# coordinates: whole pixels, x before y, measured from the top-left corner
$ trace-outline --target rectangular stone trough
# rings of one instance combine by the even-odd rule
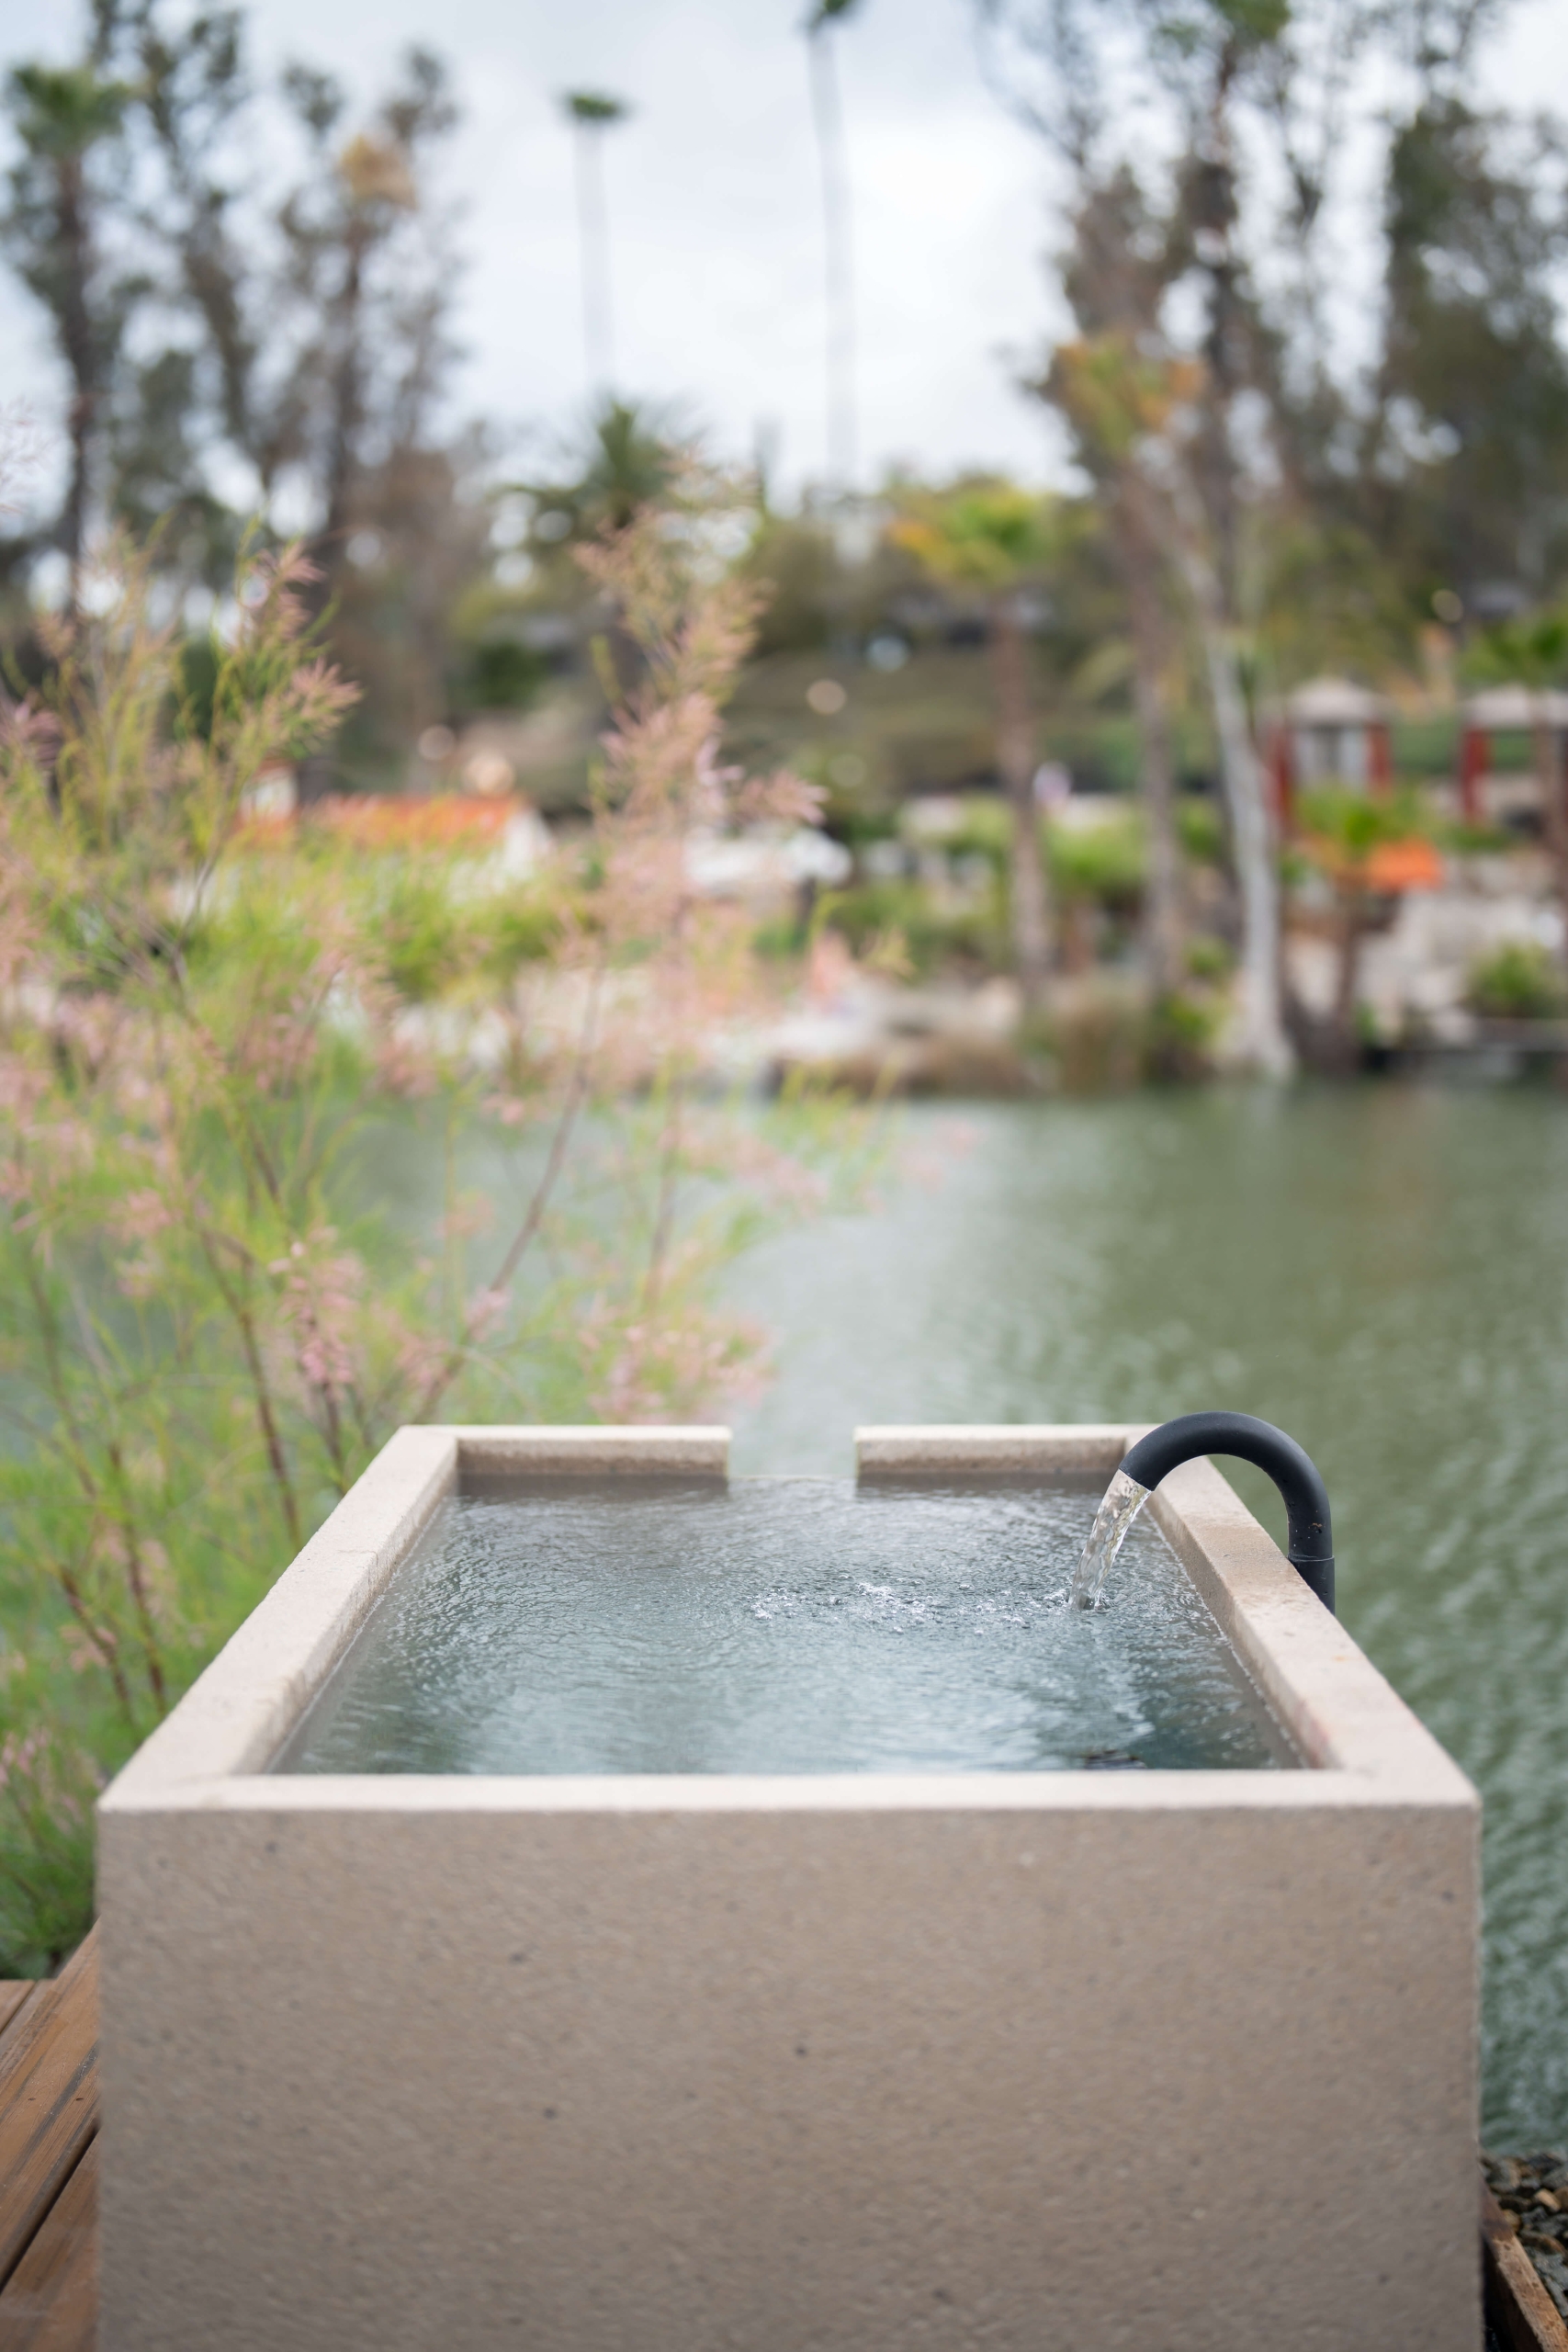
[[[1293,1747],[1295,1769],[534,1776],[286,1773],[270,1769],[404,1556],[464,1476],[570,1473],[723,1478],[728,1441],[722,1430],[402,1430],[102,1801],[103,2336],[114,2352],[902,2352],[916,2346],[990,2352],[1476,2352],[1476,1796],[1208,1463],[1173,1473],[1150,1505],[1161,1531]],[[1051,1427],[862,1430],[862,1479],[1110,1476],[1137,1430]]]

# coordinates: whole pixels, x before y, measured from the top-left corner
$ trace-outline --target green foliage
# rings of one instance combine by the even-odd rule
[[[1007,802],[995,794],[971,794],[964,797],[960,826],[943,843],[953,857],[985,856],[999,873],[1005,873],[1011,857],[1013,824],[1012,813]]]
[[[505,987],[526,967],[547,962],[562,944],[570,922],[558,889],[543,885],[512,889],[491,899],[479,912],[471,932],[477,944],[479,969],[487,980]]]
[[[1481,631],[1469,650],[1465,665],[1468,676],[1476,684],[1521,684],[1538,690],[1557,687],[1568,674],[1568,607],[1549,607],[1492,625]]]
[[[910,879],[869,880],[825,895],[818,903],[818,919],[840,934],[858,958],[888,967],[911,978],[925,978],[953,965],[993,970],[1005,967],[1008,956],[1006,931],[998,901],[957,909],[942,909],[924,884]]]
[[[1179,838],[1184,854],[1197,863],[1223,867],[1227,858],[1227,838],[1224,821],[1219,804],[1208,797],[1183,793],[1178,801],[1176,813]]]
[[[606,94],[583,90],[566,94],[562,100],[563,109],[573,123],[600,130],[614,125],[626,119],[632,111],[626,102]]]
[[[484,640],[473,649],[460,689],[463,701],[473,708],[525,709],[536,699],[548,674],[543,657],[531,647],[513,638],[501,638]]]
[[[1208,1075],[1213,1048],[1229,1008],[1224,993],[1185,989],[1166,993],[1149,1010],[1146,1047],[1149,1074],[1158,1079],[1188,1080]]]
[[[1393,764],[1397,774],[1448,783],[1455,774],[1459,746],[1459,729],[1453,718],[1440,717],[1427,719],[1396,721],[1392,730]]]
[[[1507,854],[1517,847],[1517,837],[1501,825],[1485,821],[1469,822],[1461,819],[1433,820],[1430,829],[1432,838],[1443,850],[1458,855],[1495,855]]]
[[[1086,829],[1050,826],[1047,831],[1050,872],[1057,892],[1065,899],[1092,901],[1115,913],[1131,913],[1139,906],[1146,877],[1147,854],[1141,812],[1129,811]]]
[[[296,65],[282,76],[283,122],[273,92],[250,72],[240,10],[179,10],[168,0],[91,6],[76,62],[17,67],[5,94],[18,141],[0,249],[38,304],[66,383],[62,420],[72,458],[61,511],[0,548],[0,565],[18,575],[41,547],[57,546],[76,567],[107,525],[131,530],[175,590],[225,588],[248,520],[213,484],[248,479],[266,514],[287,481],[291,505],[305,496],[321,579],[310,592],[315,610],[330,614],[333,650],[365,689],[341,747],[348,770],[381,778],[445,707],[452,609],[464,584],[485,566],[489,514],[465,492],[485,454],[477,435],[438,438],[446,374],[455,351],[443,320],[456,277],[442,213],[423,202],[426,161],[457,120],[438,60],[416,47],[351,137],[342,136],[348,94],[330,76]],[[298,159],[268,204],[231,167],[236,153]]]
[[[743,910],[693,897],[682,853],[697,807],[727,822],[740,791],[763,822],[797,820],[799,786],[713,774],[720,701],[746,646],[750,591],[704,570],[651,519],[596,554],[599,583],[640,648],[642,689],[610,729],[590,856],[565,855],[519,887],[448,848],[390,847],[333,824],[267,844],[247,831],[241,799],[258,769],[311,755],[352,696],[314,650],[298,557],[248,559],[237,585],[238,624],[198,676],[198,695],[144,561],[111,567],[81,626],[57,631],[46,700],[7,707],[0,744],[0,1974],[51,1963],[89,1913],[91,1793],[152,1727],[396,1425],[440,1418],[679,1418],[737,1374],[756,1343],[707,1303],[716,1272],[761,1226],[829,1198],[826,1128],[799,1100],[776,1120],[737,1117],[703,1087],[705,1041],[764,1001]],[[400,1170],[424,1153],[442,1203],[411,1232],[397,1200]]]
[[[374,897],[387,978],[398,993],[414,1004],[429,1002],[448,991],[465,967],[465,935],[459,908],[455,902],[448,876],[438,862],[394,857],[385,861]]]
[[[80,157],[88,148],[118,131],[135,92],[124,82],[106,80],[90,67],[51,68],[24,64],[14,69],[9,78],[6,104],[25,149],[56,163]]]
[[[1274,676],[1297,681],[1325,674],[1385,675],[1410,662],[1416,650],[1418,618],[1408,582],[1398,562],[1370,531],[1347,516],[1310,510],[1282,516],[1271,525],[1261,556],[1260,596],[1263,608],[1257,649]]]
[[[1306,838],[1305,854],[1341,884],[1355,888],[1373,853],[1381,847],[1423,835],[1428,830],[1425,807],[1410,788],[1385,795],[1337,787],[1324,787],[1302,794],[1297,811]]]
[[[676,483],[682,465],[680,420],[671,409],[609,397],[592,409],[561,471],[514,485],[534,503],[528,546],[537,560],[556,564],[571,547],[592,541],[606,530],[624,530],[641,510],[666,503]]]
[[[1193,979],[1201,981],[1220,981],[1225,979],[1235,967],[1235,952],[1229,943],[1210,933],[1196,933],[1187,941],[1184,958],[1188,973]]]
[[[89,1928],[93,1913],[93,1805],[100,1784],[85,1751],[67,1736],[38,1724],[26,1734],[13,1730],[0,1736],[0,1963],[11,1978],[40,1976],[58,1967]],[[16,1653],[0,1652],[0,1663],[13,1668],[6,1712],[15,1716],[27,1710],[27,1662]]]
[[[943,490],[929,490],[911,482],[897,482],[890,489],[896,514],[888,533],[894,543],[909,552],[937,579],[990,593],[1006,590],[1051,564],[1062,545],[1061,503],[1044,499],[998,476],[976,474],[961,477]]]
[[[1456,96],[1432,94],[1395,132],[1389,152],[1385,214],[1388,262],[1381,445],[1368,453],[1385,478],[1371,492],[1379,536],[1417,579],[1452,579],[1468,606],[1489,582],[1520,582],[1539,595],[1556,584],[1568,537],[1568,367],[1557,309],[1562,231],[1549,197],[1550,153],[1506,120],[1482,114]]]
[[[1472,1011],[1483,1017],[1514,1020],[1549,1020],[1561,1018],[1568,1009],[1568,985],[1560,963],[1536,942],[1512,941],[1503,944],[1471,967],[1465,1000]]]

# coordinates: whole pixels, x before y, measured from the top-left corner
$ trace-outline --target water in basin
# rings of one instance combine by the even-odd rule
[[[1277,1767],[1295,1759],[1158,1528],[1140,1519],[1118,1557],[1102,1608],[1072,1609],[1070,1585],[1104,1481],[1046,1487],[1032,1480],[893,1486],[831,1479],[748,1478],[721,1483],[547,1481],[453,1496],[394,1576],[361,1633],[277,1761],[281,1770],[317,1773],[783,1773]]]

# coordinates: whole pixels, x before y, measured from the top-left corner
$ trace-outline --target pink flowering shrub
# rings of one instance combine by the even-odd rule
[[[586,560],[617,622],[603,658],[623,683],[599,764],[587,840],[509,898],[465,900],[443,848],[368,848],[325,828],[259,846],[243,797],[259,772],[320,747],[354,695],[311,645],[299,553],[246,558],[208,718],[184,706],[175,633],[157,618],[147,571],[122,550],[75,626],[55,628],[48,693],[0,706],[0,1973],[49,1963],[86,1924],[91,1791],[154,1724],[396,1426],[415,1419],[688,1416],[757,1371],[760,1336],[715,1309],[715,1276],[762,1224],[822,1207],[846,1163],[844,1114],[800,1101],[766,1115],[716,1091],[714,1039],[768,1013],[773,987],[742,909],[698,898],[686,870],[691,829],[809,814],[813,797],[792,776],[750,780],[720,757],[723,701],[750,639],[751,597],[708,553],[713,485],[690,479],[671,509],[641,516]],[[420,1168],[442,1200],[410,1209],[406,1172]]]

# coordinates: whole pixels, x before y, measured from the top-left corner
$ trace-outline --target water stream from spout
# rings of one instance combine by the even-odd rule
[[[1075,1608],[1089,1609],[1098,1606],[1108,1574],[1150,1491],[1119,1469],[1102,1498],[1089,1535],[1075,1569],[1070,1601]]]

